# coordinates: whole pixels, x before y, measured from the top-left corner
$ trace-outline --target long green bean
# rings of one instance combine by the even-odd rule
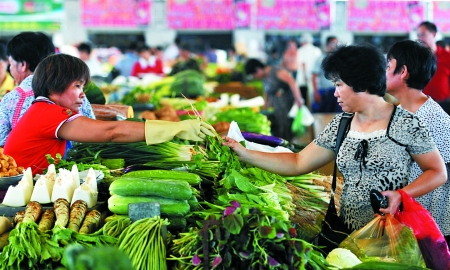
[[[167,269],[166,258],[166,249],[162,233],[163,226],[169,225],[168,219],[162,219],[158,216],[155,217],[142,219],[136,221],[126,228],[120,236],[118,244],[120,250],[123,250],[129,257],[133,265],[137,269],[145,269],[149,270],[158,269]]]

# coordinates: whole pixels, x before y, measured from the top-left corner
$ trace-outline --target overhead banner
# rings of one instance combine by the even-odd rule
[[[447,2],[434,2],[433,5],[433,21],[436,25],[438,29],[438,32],[446,33],[450,33],[450,2],[445,1]]]
[[[385,1],[363,0],[351,0],[347,2],[347,29],[354,32],[403,33],[412,31],[425,17],[425,9],[423,1]]]
[[[326,0],[257,0],[256,5],[256,28],[263,30],[301,30],[318,31],[324,29],[329,29],[330,23],[330,3]]]
[[[235,0],[235,15],[234,19],[235,23],[235,28],[250,28],[251,26],[251,14],[252,16],[251,9],[251,0]]]
[[[207,29],[216,30],[233,30],[235,25],[234,22],[235,17],[234,10],[234,0],[216,0],[212,1],[198,0],[167,0],[167,23],[170,29],[190,29],[209,30]]]
[[[130,1],[116,0],[81,0],[81,20],[83,25],[87,27],[105,27],[134,28],[142,26],[147,26],[150,22],[151,0],[134,0]]]
[[[43,0],[37,1],[15,0],[0,0],[0,29],[4,30],[19,31],[39,31],[54,30],[56,31],[60,29],[64,14],[63,9],[63,0]]]

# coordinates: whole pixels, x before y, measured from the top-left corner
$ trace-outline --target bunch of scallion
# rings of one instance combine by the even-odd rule
[[[307,190],[323,200],[324,202],[328,203],[330,199],[329,195],[329,191],[324,185],[319,183],[326,182],[327,176],[317,173],[312,172],[312,173],[305,174],[297,176],[284,176],[285,179],[291,184],[299,188]]]
[[[72,160],[76,162],[91,163],[95,163],[102,159],[124,158],[126,166],[134,164],[143,164],[152,161],[188,161],[192,160],[192,156],[196,153],[193,145],[180,144],[171,141],[158,144],[148,145],[144,142],[126,143],[78,143],[74,144],[73,148],[68,151],[67,156],[67,160]]]
[[[156,169],[174,170],[181,171],[187,171],[199,175],[203,180],[208,181],[215,181],[219,177],[220,173],[219,161],[201,160],[195,160],[196,158],[194,156],[194,160],[188,161],[151,161],[144,164],[144,165],[152,167]]]

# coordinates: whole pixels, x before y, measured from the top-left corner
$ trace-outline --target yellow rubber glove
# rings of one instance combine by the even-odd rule
[[[178,122],[159,120],[147,120],[145,123],[145,136],[147,145],[160,143],[172,140],[175,136],[185,140],[198,141],[203,141],[206,136],[214,136],[215,131],[213,127],[206,123],[200,120],[192,119],[194,120],[186,120]]]

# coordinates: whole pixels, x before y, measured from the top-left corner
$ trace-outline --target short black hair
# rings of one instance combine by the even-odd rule
[[[90,79],[89,67],[80,58],[64,54],[55,54],[47,57],[40,62],[35,72],[32,81],[32,87],[35,97],[43,96],[48,98],[51,93],[63,93],[74,81],[83,81],[87,85]]]
[[[445,49],[448,44],[445,40],[438,40],[440,41],[436,41],[436,45],[444,49]]]
[[[322,62],[321,66],[327,79],[335,81],[335,80],[340,79],[346,84],[353,88],[353,92],[367,92],[373,95],[384,96],[386,92],[386,59],[380,50],[372,45],[368,44],[356,44],[354,45],[346,45],[340,46],[334,51],[327,55]]]
[[[84,43],[80,43],[77,47],[78,51],[81,52],[85,52],[90,55],[92,51],[92,46],[90,44],[86,43],[82,42]]]
[[[19,34],[13,37],[7,44],[7,55],[11,56],[15,61],[20,62],[25,62],[28,64],[30,72],[34,72],[39,62],[47,56],[55,53],[55,47],[51,39],[47,35],[42,32],[34,32],[26,31]]]
[[[144,45],[139,46],[137,50],[138,52],[139,53],[140,53],[144,51],[149,51],[150,49],[150,47],[149,46],[144,44]]]
[[[5,44],[1,42],[0,43],[0,60],[7,61],[8,61],[7,51],[6,47],[6,44]]]
[[[264,64],[260,61],[258,59],[252,58],[248,60],[247,61],[244,66],[244,70],[246,75],[252,75],[256,72],[258,68],[264,69],[265,68],[265,64]]]
[[[131,51],[137,51],[138,46],[137,43],[138,42],[130,42],[127,47],[128,50]]]
[[[332,41],[337,39],[337,37],[335,36],[328,36],[326,39],[326,43],[325,43],[327,47],[331,42],[334,42]]]
[[[436,72],[437,64],[436,58],[430,48],[426,44],[421,41],[404,40],[396,43],[390,48],[387,54],[387,60],[396,59],[396,68],[393,74],[397,74],[401,72],[403,66],[407,67],[409,73],[409,77],[406,81],[407,87],[423,90]]]
[[[433,23],[428,21],[424,21],[420,23],[418,27],[424,26],[422,27],[424,27],[429,31],[433,33],[437,33],[437,26]]]

